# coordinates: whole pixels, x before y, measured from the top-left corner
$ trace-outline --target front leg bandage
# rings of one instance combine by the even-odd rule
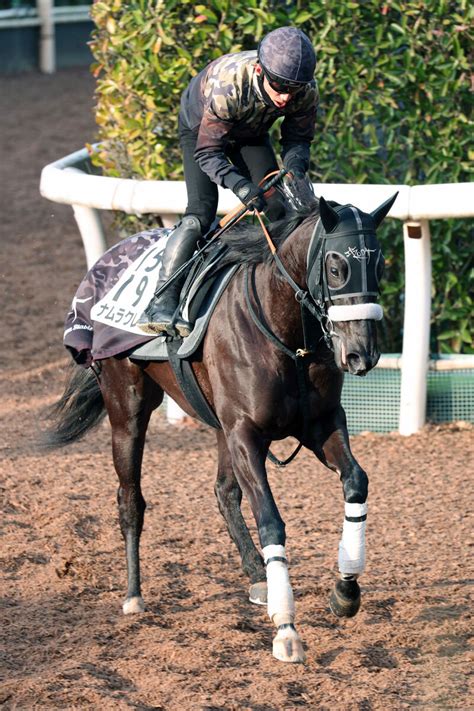
[[[288,623],[293,623],[295,616],[295,609],[293,593],[290,583],[285,551],[285,547],[280,545],[268,545],[263,548],[263,554],[266,566],[267,583],[268,591],[268,612],[270,619],[276,622],[273,618],[277,615],[277,621],[285,620]]]
[[[365,566],[365,533],[367,513],[367,503],[362,504],[352,503],[345,503],[345,518],[343,526],[342,538],[339,544],[339,570],[342,575],[357,575],[363,573]]]

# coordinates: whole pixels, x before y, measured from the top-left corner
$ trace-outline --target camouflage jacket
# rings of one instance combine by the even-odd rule
[[[315,133],[315,122],[319,96],[316,82],[303,86],[283,109],[279,109],[262,94],[259,78],[255,70],[257,51],[248,51],[223,56],[211,63],[191,81],[181,98],[180,120],[187,128],[198,133],[195,158],[201,169],[217,184],[232,189],[242,177],[224,154],[226,145],[231,142],[239,143],[239,139],[265,136],[272,125],[279,117],[284,117],[281,127],[282,156],[296,152],[309,162],[309,147]]]

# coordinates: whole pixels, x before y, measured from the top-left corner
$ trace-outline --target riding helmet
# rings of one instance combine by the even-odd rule
[[[258,47],[258,60],[265,73],[271,80],[299,84],[305,84],[313,80],[316,63],[316,55],[310,40],[306,34],[297,28],[293,27],[281,27],[270,32],[262,39]]]

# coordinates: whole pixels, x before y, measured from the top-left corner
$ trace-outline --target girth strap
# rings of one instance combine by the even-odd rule
[[[204,395],[197,381],[193,370],[191,364],[188,359],[180,358],[177,355],[177,351],[182,343],[181,339],[168,339],[166,344],[168,352],[169,362],[174,372],[179,386],[188,402],[194,410],[198,419],[202,422],[216,429],[221,429],[220,423],[216,415]]]

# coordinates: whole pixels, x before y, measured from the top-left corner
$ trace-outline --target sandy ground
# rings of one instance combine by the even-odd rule
[[[66,71],[51,77],[32,74],[0,79],[1,290],[2,344],[0,359],[1,482],[2,644],[0,703],[5,709],[195,709],[202,711],[309,709],[474,709],[472,686],[471,612],[472,608],[472,496],[473,428],[459,424],[426,428],[417,436],[367,435],[352,438],[354,452],[371,477],[367,573],[362,577],[363,601],[361,613],[355,619],[339,621],[328,610],[328,597],[336,575],[337,548],[343,512],[342,492],[336,477],[305,452],[283,472],[269,465],[269,477],[287,529],[298,625],[308,656],[305,666],[280,664],[271,657],[272,630],[264,610],[247,603],[247,585],[213,497],[216,456],[213,433],[201,427],[187,431],[170,427],[158,412],[150,428],[144,466],[144,492],[148,505],[142,548],[143,586],[148,609],[141,617],[120,615],[125,588],[125,565],[115,503],[116,482],[110,455],[110,435],[107,423],[67,450],[44,456],[32,447],[39,415],[61,392],[68,361],[61,344],[63,318],[86,267],[80,238],[69,207],[53,204],[39,197],[38,186],[41,167],[93,140],[92,81],[85,71]],[[291,442],[275,445],[276,454],[290,452]]]

